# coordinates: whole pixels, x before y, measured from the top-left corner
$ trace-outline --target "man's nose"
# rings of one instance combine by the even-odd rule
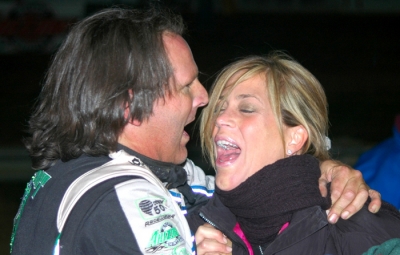
[[[208,94],[205,88],[202,84],[203,83],[198,82],[196,90],[195,103],[198,107],[202,107],[208,104],[209,98],[208,99]]]

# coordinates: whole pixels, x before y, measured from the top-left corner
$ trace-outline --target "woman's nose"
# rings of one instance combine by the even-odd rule
[[[224,109],[226,110],[221,111],[219,115],[216,120],[216,126],[220,128],[226,126],[226,127],[230,127],[234,126],[234,122],[232,114],[228,109]]]

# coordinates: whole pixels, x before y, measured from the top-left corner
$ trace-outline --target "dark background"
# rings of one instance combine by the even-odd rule
[[[328,12],[271,12],[259,14],[235,12],[215,13],[207,9],[195,13],[178,7],[188,25],[186,37],[201,72],[201,80],[208,89],[213,79],[215,73],[226,64],[239,57],[251,54],[266,54],[272,50],[283,50],[292,56],[312,72],[319,80],[325,89],[329,101],[330,135],[333,145],[332,156],[352,165],[361,152],[391,136],[394,117],[400,112],[400,69],[400,38],[400,12],[344,12],[340,11]],[[21,140],[31,108],[40,91],[40,86],[53,52],[24,51],[15,53],[0,55],[0,80],[1,84],[0,103],[0,125],[1,129],[0,144],[0,170],[1,174],[0,185],[0,253],[6,255],[12,226],[12,219],[16,212],[25,185],[31,174],[27,157],[23,150]],[[203,161],[199,151],[197,130],[191,125],[192,139],[188,146],[190,157],[210,173],[212,169]],[[18,171],[8,164],[10,162],[27,164],[24,174],[15,177]]]

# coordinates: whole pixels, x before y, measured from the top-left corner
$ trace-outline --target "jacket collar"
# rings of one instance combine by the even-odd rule
[[[152,159],[137,152],[121,144],[118,144],[117,146],[117,150],[123,150],[127,152],[128,154],[133,155],[139,158],[143,161],[143,163],[150,167],[166,169],[172,168],[171,169],[176,167],[177,165],[172,163],[166,162],[161,161]],[[186,161],[180,165],[178,166],[183,166],[186,162]]]
[[[325,211],[318,206],[314,206],[299,211],[294,213],[291,221],[289,227],[280,234],[277,237],[264,251],[264,254],[273,254],[285,249],[286,248],[305,239],[316,232],[328,225],[327,216]]]
[[[313,206],[294,213],[291,221],[289,227],[279,234],[275,240],[269,244],[267,248],[262,252],[265,254],[274,254],[308,237],[328,225],[326,212],[318,206]],[[247,248],[242,239],[233,232],[233,229],[237,222],[234,214],[221,202],[215,193],[209,202],[209,203],[200,210],[200,216],[215,227],[220,230],[232,241],[235,248],[245,249],[247,254]]]
[[[244,242],[233,230],[237,222],[235,215],[221,202],[218,195],[214,194],[208,203],[199,210],[200,217],[204,220],[212,225],[221,231],[232,241],[233,249],[239,249],[243,252],[237,252],[237,254],[247,253],[247,248]]]

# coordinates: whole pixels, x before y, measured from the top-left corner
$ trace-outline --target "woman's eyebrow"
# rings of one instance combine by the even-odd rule
[[[239,94],[241,95],[237,95],[236,98],[237,100],[249,98],[254,98],[259,101],[262,102],[262,101],[257,95],[251,94]]]

